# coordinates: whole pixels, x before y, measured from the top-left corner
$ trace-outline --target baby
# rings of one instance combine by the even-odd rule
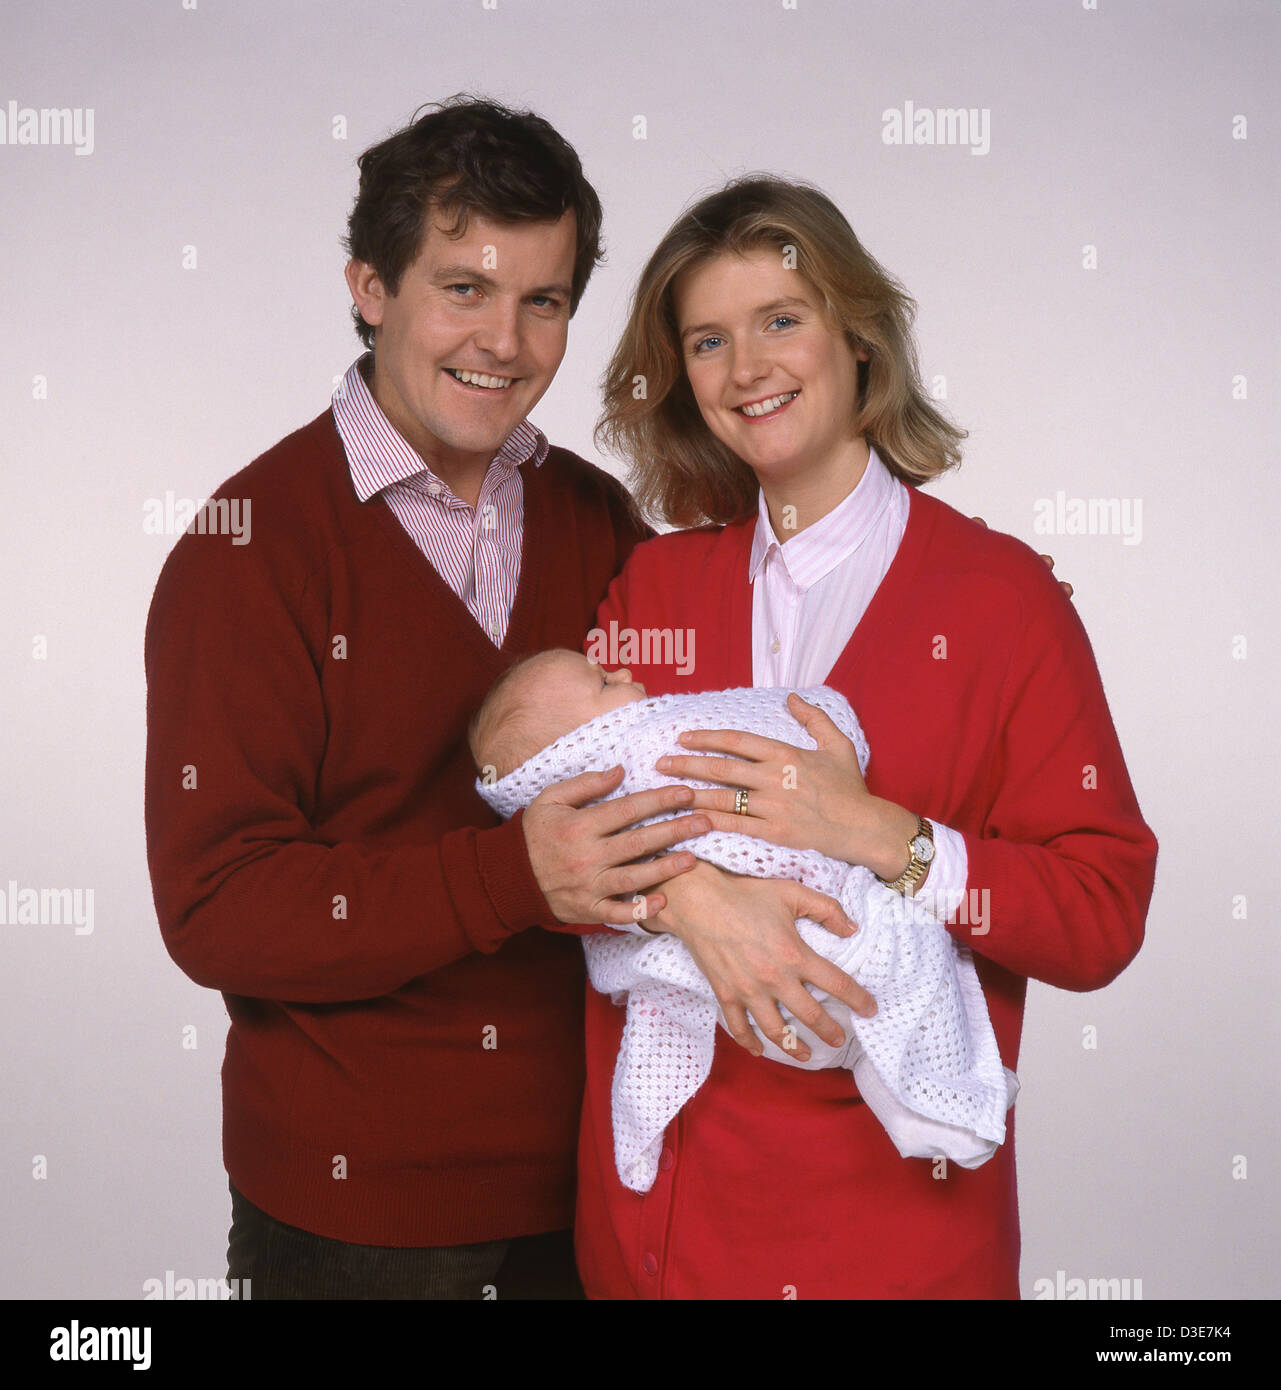
[[[868,870],[811,852],[786,849],[745,834],[712,831],[677,846],[734,873],[796,879],[836,899],[859,931],[842,939],[803,917],[797,929],[810,947],[860,982],[877,1000],[877,1015],[865,1020],[818,988],[810,990],[842,1027],[848,1041],[839,1049],[826,1044],[784,1009],[784,1023],[812,1049],[806,1062],[761,1036],[766,1057],[806,1069],[844,1067],[852,1070],[860,1094],[904,1157],[944,1157],[970,1169],[986,1161],[1005,1137],[1005,1116],[1019,1083],[1001,1062],[972,957],[925,907],[889,889]],[[519,662],[500,677],[471,722],[468,739],[479,773],[477,791],[498,814],[509,817],[549,785],[586,771],[622,765],[625,778],[610,798],[665,784],[716,785],[662,775],[654,768],[659,756],[688,754],[676,739],[687,728],[740,728],[799,747],[816,746],[787,708],[788,688],[751,688],[647,698],[643,687],[606,672],[578,653],[557,648]],[[709,1074],[720,1009],[709,985],[677,937],[637,930],[636,934],[607,931],[583,937],[591,984],[628,1010],[613,1083],[612,1113],[617,1171],[629,1189],[646,1192],[655,1179],[664,1129]],[[846,698],[824,686],[797,692],[825,711],[853,742],[864,773],[869,759],[866,741]],[[657,815],[645,824],[685,812]]]

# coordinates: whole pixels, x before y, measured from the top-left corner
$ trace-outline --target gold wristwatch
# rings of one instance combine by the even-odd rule
[[[911,860],[901,875],[892,882],[881,879],[890,889],[908,897],[924,877],[935,854],[932,824],[918,813],[918,831],[907,844]]]

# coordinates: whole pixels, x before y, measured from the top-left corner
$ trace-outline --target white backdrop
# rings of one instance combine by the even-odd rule
[[[6,333],[0,343],[0,545],[1,885],[93,890],[93,927],[0,921],[4,971],[0,1295],[141,1298],[146,1280],[223,1275],[229,1203],[220,1157],[221,999],[184,978],[164,952],[151,903],[142,832],[143,628],[154,579],[175,537],[143,530],[149,499],[198,498],[326,405],[334,381],[356,355],[339,243],[355,188],[355,157],[427,102],[466,89],[540,111],[574,143],[605,204],[608,251],[572,326],[566,364],[533,418],[554,441],[592,458],[598,380],[641,262],[684,202],[735,174],[762,168],[816,181],[843,207],[864,243],[916,296],[923,373],[969,436],[964,464],[935,494],[1054,554],[1090,633],[1139,800],[1162,845],[1146,946],[1116,984],[1089,996],[1030,986],[1017,1105],[1025,1297],[1074,1277],[1140,1280],[1142,1297],[1277,1297],[1277,1148],[1276,739],[1262,737],[1281,671],[1274,592],[1278,284],[1277,7],[1266,0],[635,0],[184,0],[53,0],[5,4],[0,99]],[[1037,502],[1059,495],[1141,507],[1141,533],[1036,535]],[[883,137],[906,107],[975,111],[970,143],[888,144]],[[69,109],[67,126],[38,122],[40,110]]]

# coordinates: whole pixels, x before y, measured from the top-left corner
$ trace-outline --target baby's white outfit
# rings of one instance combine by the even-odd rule
[[[783,1009],[784,1020],[812,1051],[806,1063],[762,1037],[766,1057],[804,1069],[851,1068],[861,1095],[904,1157],[945,1157],[968,1169],[981,1165],[1005,1138],[1005,1116],[1018,1091],[1017,1079],[1002,1065],[972,956],[926,908],[884,886],[870,871],[809,851],[787,849],[741,833],[712,831],[675,846],[736,874],[795,879],[837,900],[859,931],[840,939],[806,917],[797,920],[799,934],[814,951],[856,979],[877,1000],[877,1015],[866,1020],[816,987],[810,990],[845,1031],[846,1044],[835,1050]],[[711,988],[680,939],[639,931],[635,934],[598,933],[583,938],[591,984],[628,1010],[611,1092],[616,1167],[625,1186],[642,1193],[655,1180],[664,1129],[710,1073],[717,1022],[725,1023]],[[477,791],[498,814],[509,817],[549,785],[587,771],[623,765],[623,782],[606,800],[669,783],[708,788],[717,784],[661,774],[654,765],[664,755],[689,755],[677,736],[688,729],[742,729],[805,749],[817,746],[787,707],[788,688],[742,688],[653,698],[625,704],[570,731],[491,786],[477,781]],[[802,699],[823,709],[854,744],[864,774],[869,756],[865,737],[846,698],[828,687],[799,690]],[[644,824],[688,813],[682,810],[653,817]]]

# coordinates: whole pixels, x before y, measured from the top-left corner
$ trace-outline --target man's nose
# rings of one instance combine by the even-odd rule
[[[473,339],[478,348],[500,361],[510,361],[516,358],[520,350],[520,330],[519,307],[496,298],[486,309],[475,329]]]

